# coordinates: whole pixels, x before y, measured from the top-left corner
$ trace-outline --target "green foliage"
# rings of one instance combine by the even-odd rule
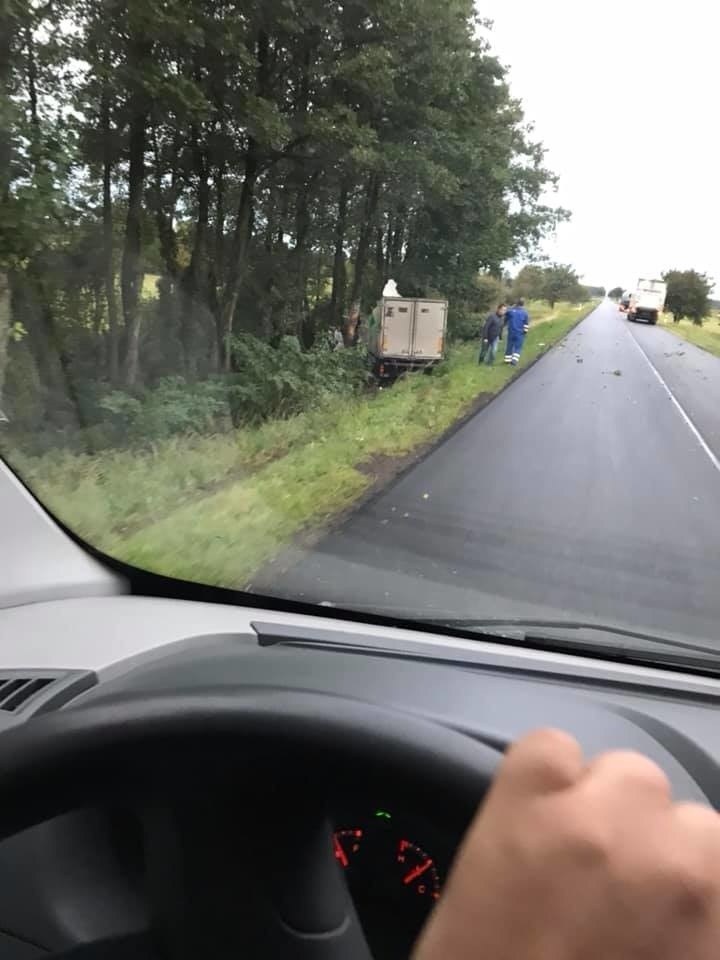
[[[92,382],[83,381],[77,401],[83,412],[83,425],[73,429],[71,424],[52,431],[46,428],[39,436],[26,433],[22,438],[24,448],[38,453],[55,446],[65,446],[76,451],[98,451],[112,447],[141,446],[179,436],[210,434],[275,418],[286,418],[325,403],[333,396],[352,397],[368,385],[368,360],[361,348],[333,351],[323,346],[302,352],[296,337],[284,337],[276,348],[250,335],[242,335],[233,341],[233,373],[193,383],[179,376],[161,378],[155,386],[130,392],[116,389],[101,393]],[[42,398],[35,369],[27,366],[31,357],[25,352],[21,355],[25,365],[13,362],[11,384],[13,396],[21,409],[11,406],[7,411],[17,438],[25,431],[35,430],[41,421]]]
[[[182,376],[189,384],[231,370],[230,340],[247,335],[272,344],[289,334],[309,349],[329,327],[341,327],[353,303],[373,303],[390,275],[410,294],[435,290],[458,306],[457,318],[485,311],[498,294],[492,277],[503,264],[531,251],[565,214],[541,203],[554,179],[509,90],[504,70],[479,35],[472,0],[395,0],[222,5],[200,0],[148,0],[146,4],[80,0],[28,5],[12,1],[0,11],[0,36],[5,37],[0,66],[0,265],[12,288],[12,324],[0,323],[0,357],[5,357],[8,337],[21,332],[40,380],[42,412],[19,410],[20,419],[67,427],[75,395],[87,395],[89,405],[76,416],[88,427],[97,426],[96,401],[115,387],[135,398],[164,378]],[[289,368],[266,384],[237,383],[233,411],[293,411],[311,379],[297,359],[284,351]],[[172,399],[162,407],[161,422],[192,424],[207,414]],[[102,408],[119,432],[157,423],[134,418],[130,402],[121,411]],[[22,406],[18,396],[2,403]]]
[[[482,273],[476,278],[475,283],[477,294],[473,304],[479,312],[486,312],[497,307],[501,303],[507,303],[510,298],[510,292],[504,281],[499,277],[486,273]]]
[[[514,301],[520,298],[527,300],[534,300],[543,299],[545,294],[545,269],[537,265],[531,264],[522,268],[512,282],[511,292],[512,300]]]
[[[475,340],[479,338],[485,316],[483,313],[461,308],[450,309],[448,317],[448,336],[451,341],[458,342],[463,342]]]
[[[624,292],[624,288],[620,286],[616,286],[610,290],[608,295],[611,299],[616,300],[620,300]]]
[[[713,288],[713,282],[706,275],[692,269],[683,271],[677,270],[668,270],[662,276],[667,285],[666,310],[672,314],[676,323],[684,318],[689,318],[697,325],[702,325],[703,319],[709,314],[711,307],[709,295]]]
[[[579,278],[575,271],[570,265],[560,264],[552,264],[543,271],[542,297],[553,307],[558,301],[565,300],[572,303],[580,302],[586,298],[586,291],[580,283]]]
[[[522,298],[526,300],[546,300],[552,308],[559,300],[574,303],[580,302],[592,295],[604,296],[604,292],[592,294],[580,282],[577,274],[571,266],[562,264],[552,264],[543,267],[533,264],[522,267],[512,284],[512,299]],[[597,291],[602,288],[592,288]]]
[[[492,274],[483,271],[475,277],[472,284],[465,292],[465,299],[455,299],[451,304],[448,319],[448,335],[450,340],[461,342],[478,339],[485,316],[501,302],[508,302],[509,292],[503,280]],[[441,296],[439,292],[431,291],[433,295]]]
[[[212,380],[196,384],[189,384],[181,377],[164,378],[154,389],[148,391],[140,398],[118,391],[110,392],[99,401],[99,408],[109,415],[108,420],[112,436],[116,442],[132,442],[155,441],[179,434],[213,432],[227,413],[228,409],[227,387],[222,381]]]
[[[454,347],[441,375],[407,377],[389,390],[353,397],[331,394],[325,404],[284,420],[274,420],[222,434],[167,439],[140,451],[108,451],[94,456],[74,455],[58,450],[34,458],[6,446],[2,451],[45,503],[78,534],[118,558],[163,573],[231,587],[245,586],[255,571],[305,527],[322,524],[353,503],[372,481],[368,468],[374,457],[400,457],[435,439],[464,413],[479,394],[497,393],[517,371],[500,362],[491,368],[478,366],[476,344]],[[523,352],[523,365],[551,347],[583,314],[577,307],[562,307],[552,316],[532,325]],[[531,305],[533,316],[543,313]]]
[[[235,425],[254,423],[270,417],[289,417],[324,401],[331,394],[351,395],[359,391],[368,381],[368,369],[365,355],[361,348],[333,351],[323,345],[303,353],[296,337],[284,336],[276,349],[249,334],[233,339],[232,360],[235,372],[228,381],[227,390],[232,418]]]

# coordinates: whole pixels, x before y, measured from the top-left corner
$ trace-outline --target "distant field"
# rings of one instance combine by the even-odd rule
[[[720,311],[715,311],[704,320],[702,326],[698,326],[687,320],[682,320],[677,323],[673,322],[672,314],[663,314],[659,324],[679,337],[700,347],[715,355],[720,357]]]
[[[278,420],[216,436],[187,436],[155,444],[152,450],[116,450],[92,456],[56,451],[33,459],[10,449],[7,456],[41,499],[74,531],[102,550],[122,560],[160,573],[230,587],[242,586],[301,531],[319,528],[355,502],[376,480],[375,464],[384,460],[383,478],[392,474],[392,463],[435,440],[469,409],[478,396],[496,394],[518,371],[499,360],[493,368],[477,365],[478,343],[454,347],[447,362],[432,376],[414,375],[387,389],[359,398],[341,399],[286,420]],[[594,308],[594,303],[584,306],[529,304],[532,321],[519,370],[560,340],[578,319]]]

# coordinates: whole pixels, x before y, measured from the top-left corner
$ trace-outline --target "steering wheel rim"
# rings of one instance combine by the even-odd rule
[[[245,918],[261,952],[249,956],[281,956],[291,960],[370,960],[371,956],[340,870],[333,859],[325,811],[313,809],[329,782],[353,780],[352,770],[362,771],[363,781],[405,782],[422,791],[425,802],[450,806],[461,821],[468,821],[491,782],[501,756],[498,751],[452,728],[369,702],[309,691],[248,687],[230,690],[226,688],[103,696],[97,691],[75,705],[34,718],[0,736],[0,840],[77,806],[88,805],[88,798],[113,796],[121,784],[156,777],[180,761],[196,771],[228,755],[248,767],[252,776],[279,755],[302,780],[289,815],[288,834],[294,860],[303,863],[302,879],[311,878],[299,896],[297,883],[289,888],[279,871],[267,880],[272,909],[264,913],[254,906]],[[205,957],[227,955],[227,946],[212,950],[188,919],[188,929],[176,929],[176,904],[162,905],[157,930],[161,954],[178,960],[201,954]],[[190,821],[207,829],[208,813],[189,815],[185,806],[177,821],[186,830]],[[165,851],[159,857],[161,876],[168,880]]]

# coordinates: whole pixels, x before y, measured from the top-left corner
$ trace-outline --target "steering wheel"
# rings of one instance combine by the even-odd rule
[[[341,870],[333,856],[327,800],[336,791],[394,790],[449,818],[463,831],[491,782],[501,754],[455,729],[365,702],[317,693],[251,686],[228,692],[227,687],[188,692],[101,695],[97,689],[85,702],[36,717],[0,736],[0,840],[76,807],[123,802],[132,804],[143,823],[146,889],[153,956],[177,960],[226,960],[231,955],[289,960],[372,960]],[[100,950],[81,956],[107,957]]]

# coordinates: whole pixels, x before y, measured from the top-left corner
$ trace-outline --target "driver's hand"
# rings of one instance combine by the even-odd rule
[[[698,960],[716,960],[720,947],[720,815],[701,805],[672,802],[668,780],[655,763],[633,752],[608,753],[586,763],[576,740],[558,731],[540,731],[524,738],[510,749],[494,784],[460,848],[445,891],[416,946],[412,960]]]

